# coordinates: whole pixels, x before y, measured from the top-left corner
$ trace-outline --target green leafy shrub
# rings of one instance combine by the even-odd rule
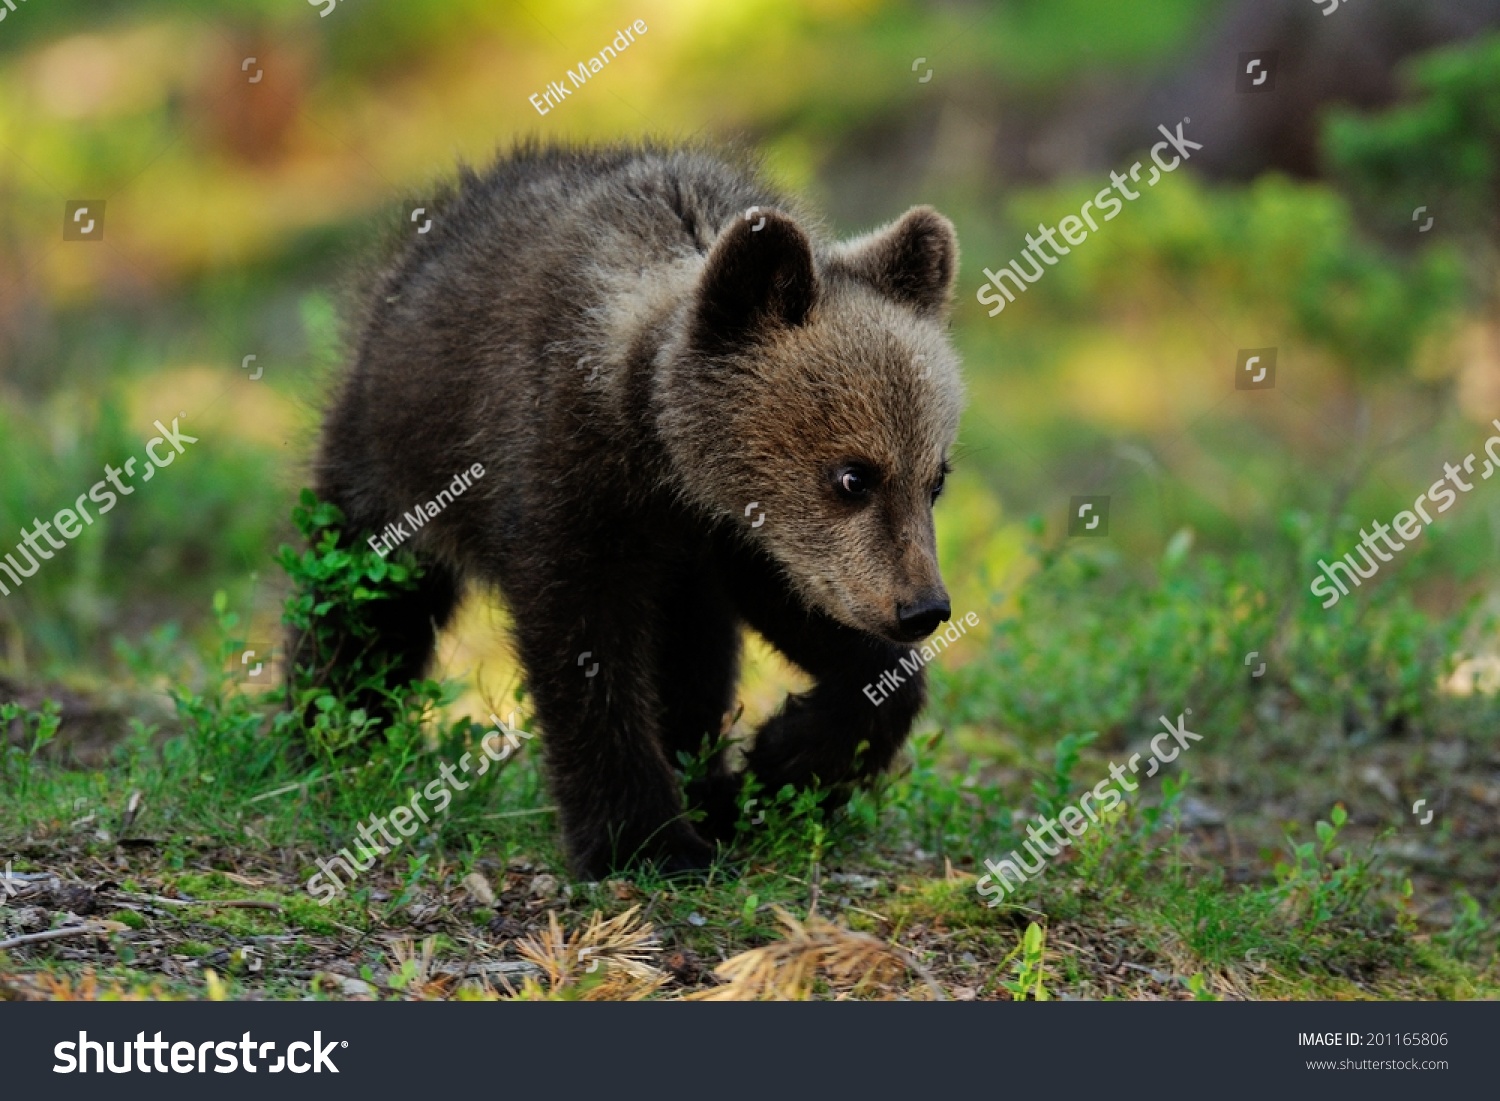
[[[1381,214],[1380,223],[1410,234],[1417,207],[1434,216],[1439,231],[1478,228],[1493,234],[1493,206],[1500,180],[1500,35],[1493,34],[1416,57],[1407,64],[1404,75],[1413,94],[1409,101],[1373,116],[1343,110],[1333,113],[1326,127],[1325,142],[1332,167],[1362,201]]]

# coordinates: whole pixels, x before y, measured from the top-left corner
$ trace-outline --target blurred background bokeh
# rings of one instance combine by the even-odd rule
[[[1357,0],[1003,0],[946,4],[879,0],[133,0],[27,1],[0,21],[0,553],[144,445],[154,420],[177,417],[200,442],[0,602],[0,670],[17,682],[103,683],[127,675],[120,651],[210,653],[212,593],[224,589],[254,638],[274,639],[285,582],[271,561],[307,471],[321,401],[342,354],[341,289],[403,202],[525,136],[584,141],[656,137],[740,141],[762,151],[775,178],[823,210],[838,234],[861,232],[923,202],[953,218],[964,250],[953,335],[965,358],[971,395],[955,479],[937,515],[956,612],[977,611],[988,630],[1007,620],[1034,577],[1068,555],[1079,601],[1046,609],[1052,659],[984,666],[1038,694],[1025,703],[969,691],[953,719],[995,727],[1118,729],[1172,706],[1212,650],[1241,676],[1234,625],[1254,621],[1271,655],[1288,619],[1320,612],[1307,590],[1316,559],[1353,550],[1360,525],[1393,516],[1493,433],[1500,402],[1495,253],[1500,81],[1500,0]],[[1482,482],[1359,595],[1359,607],[1397,602],[1441,626],[1458,693],[1494,684],[1496,637],[1460,611],[1495,606],[1500,485]],[[975,301],[983,271],[1019,256],[1027,232],[1071,214],[1181,120],[1201,149],[995,318]],[[475,603],[444,647],[445,670],[496,693],[515,675],[494,634],[502,613]],[[1130,592],[1159,593],[1185,561],[1197,580],[1151,614],[1152,648],[1109,670],[1069,626],[1140,649],[1146,613]],[[542,116],[529,100],[639,19],[648,28],[602,72]],[[1067,502],[1080,494],[1111,496],[1108,539],[1067,539]],[[1274,390],[1235,388],[1240,349],[1278,349]],[[102,240],[63,240],[68,201],[103,201]],[[1236,90],[1243,54],[1265,58],[1276,79],[1267,90]],[[753,705],[770,706],[783,673],[760,656]],[[1318,689],[1339,712],[1338,667],[1327,668]],[[978,643],[943,656],[949,672],[979,658]]]

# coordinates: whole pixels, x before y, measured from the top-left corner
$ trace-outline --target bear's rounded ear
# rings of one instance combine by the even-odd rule
[[[919,206],[911,209],[898,220],[873,232],[839,246],[833,258],[832,266],[873,285],[884,294],[924,314],[944,315],[950,304],[957,271],[958,247],[955,230],[951,222],[931,207]]]
[[[732,350],[776,329],[802,325],[818,297],[818,283],[810,241],[791,218],[770,209],[737,219],[719,235],[711,249],[697,287],[693,323],[694,346],[710,354]]]

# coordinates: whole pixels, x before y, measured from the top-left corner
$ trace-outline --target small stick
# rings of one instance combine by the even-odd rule
[[[104,927],[91,925],[68,927],[17,936],[0,942],[0,950],[6,950],[32,943],[83,935],[100,934],[108,932]]]
[[[143,802],[142,793],[138,790],[134,790],[129,797],[122,818],[118,832],[121,836],[126,833],[135,820],[139,813]]]
[[[348,773],[356,771],[362,766],[355,766],[309,780],[296,782],[253,797],[247,800],[247,804],[257,802],[300,789],[304,791],[308,788]]]
[[[503,819],[551,813],[557,810],[557,806],[548,806],[539,808],[492,813],[472,816],[466,820],[495,819]]]
[[[908,968],[924,981],[933,995],[935,1000],[942,1001],[948,1000],[945,991],[932,974],[917,960],[912,952],[896,942],[892,941],[888,944],[895,952],[907,964]]]

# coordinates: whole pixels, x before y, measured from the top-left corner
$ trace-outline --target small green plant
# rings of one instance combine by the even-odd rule
[[[961,858],[977,850],[1008,849],[1013,843],[1013,812],[1010,793],[981,777],[984,761],[972,758],[962,773],[956,775],[953,754],[944,750],[942,728],[932,734],[915,736],[910,742],[910,766],[900,773],[881,777],[870,791],[855,791],[844,816],[833,823],[835,831],[848,829],[850,839],[910,837],[935,856]]]
[[[750,796],[755,800],[753,809],[749,798],[742,803],[742,823],[737,834],[739,846],[756,858],[778,866],[810,868],[823,859],[829,849],[848,837],[849,823],[843,816],[831,816],[825,805],[825,793],[815,789],[797,791],[789,785],[769,797]],[[747,786],[747,790],[757,790],[753,780]]]
[[[24,799],[29,793],[34,765],[38,755],[56,736],[61,721],[60,708],[54,700],[44,700],[40,711],[35,711],[15,702],[0,704],[0,778],[8,785],[14,782],[19,798]],[[21,725],[24,745],[12,745],[8,735],[13,722]]]
[[[389,901],[384,910],[382,921],[387,924],[409,904],[416,895],[418,887],[422,879],[430,858],[427,853],[407,858],[407,871],[401,878],[401,888]]]
[[[1141,825],[1140,836],[1142,840],[1154,834],[1164,819],[1168,822],[1174,821],[1178,807],[1191,778],[1189,773],[1185,771],[1175,777],[1169,774],[1163,777],[1161,785],[1161,796],[1157,802],[1140,806]]]
[[[1192,994],[1195,1001],[1217,1001],[1221,1000],[1208,988],[1204,975],[1200,972],[1192,975],[1185,982],[1186,987]]]
[[[1337,842],[1338,837],[1347,822],[1347,812],[1342,804],[1335,804],[1330,814],[1331,821],[1318,820],[1315,825],[1316,840],[1297,842],[1288,834],[1288,843],[1291,851],[1292,863],[1278,862],[1274,869],[1277,880],[1287,895],[1305,894],[1315,898],[1326,895],[1340,872],[1346,873],[1337,882],[1346,882],[1349,878],[1348,872],[1351,866],[1335,867],[1329,857]],[[1324,904],[1314,907],[1312,912],[1321,919],[1333,916],[1325,899]]]
[[[423,574],[416,562],[385,557],[345,537],[341,510],[304,489],[292,519],[308,545],[302,552],[284,546],[277,557],[294,585],[283,609],[283,620],[295,645],[290,683],[277,697],[288,706],[273,719],[277,745],[300,746],[310,760],[302,762],[304,773],[340,777],[340,782],[319,789],[319,799],[341,804],[350,812],[407,800],[413,783],[432,780],[438,767],[432,755],[455,760],[473,752],[488,728],[463,717],[442,725],[432,722],[462,689],[455,683],[422,678],[398,684],[392,674],[392,660],[379,648],[380,633],[370,618],[371,608],[417,586]],[[439,829],[493,801],[497,776],[509,766],[489,770],[488,781],[451,792],[453,809]]]
[[[302,719],[301,734],[312,753],[331,763],[369,746],[381,724],[369,707],[351,706],[349,701],[375,701],[394,717],[393,726],[406,719],[419,726],[422,717],[439,703],[440,688],[427,680],[401,686],[390,684],[391,662],[378,648],[379,634],[368,614],[369,606],[415,588],[421,577],[420,567],[410,560],[388,558],[344,536],[342,511],[304,488],[292,519],[308,545],[301,552],[284,545],[277,558],[294,585],[282,613],[293,642],[291,681],[287,699],[289,710]]]
[[[1327,821],[1318,820],[1315,827],[1316,839],[1298,842],[1288,834],[1291,862],[1279,861],[1274,868],[1277,892],[1284,914],[1292,920],[1310,955],[1317,955],[1317,945],[1380,936],[1402,942],[1409,931],[1380,896],[1374,845],[1364,857],[1352,858],[1338,851],[1338,839],[1349,818],[1343,804],[1335,804]]]
[[[1001,962],[1001,969],[1010,964],[1014,971],[1013,977],[1002,979],[1000,985],[1018,1001],[1026,1000],[1045,1001],[1051,997],[1044,983],[1045,975],[1045,933],[1038,923],[1031,921],[1018,945]]]
[[[1075,786],[1073,775],[1079,763],[1082,750],[1097,739],[1097,730],[1086,732],[1065,734],[1057,743],[1050,775],[1034,781],[1032,790],[1037,802],[1038,812],[1047,817],[1055,819],[1070,802]]]
[[[133,736],[116,753],[134,783],[140,783],[149,806],[181,803],[230,832],[237,832],[242,793],[258,791],[284,780],[289,774],[280,742],[265,735],[270,724],[257,698],[235,691],[226,672],[237,646],[238,616],[229,610],[226,595],[221,591],[214,594],[212,605],[220,640],[201,669],[180,662],[161,668],[171,676],[168,692],[175,706],[181,734],[164,742],[159,751],[150,748],[150,729],[136,722]],[[166,856],[174,861],[182,859],[176,843],[169,843]]]
[[[1483,905],[1471,894],[1460,887],[1454,898],[1454,913],[1451,926],[1436,938],[1456,959],[1467,960],[1486,966],[1493,962],[1497,953],[1497,935],[1500,929],[1485,913]]]

